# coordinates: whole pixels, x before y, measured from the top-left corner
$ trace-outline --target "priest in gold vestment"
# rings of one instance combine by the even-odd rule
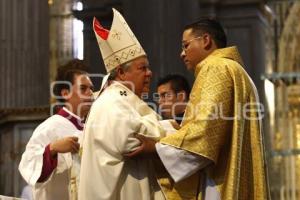
[[[182,199],[228,200],[235,199],[248,200],[263,200],[269,198],[267,183],[263,141],[260,122],[262,117],[257,91],[250,77],[243,68],[243,63],[236,47],[226,47],[226,36],[222,27],[217,21],[210,19],[203,19],[195,23],[186,26],[183,35],[181,57],[189,70],[194,72],[195,80],[181,127],[178,131],[161,139],[154,147],[154,142],[146,138],[139,137],[144,144],[140,148],[129,155],[133,157],[144,152],[152,151],[157,153],[168,173],[160,173],[158,178],[163,191],[167,199],[172,200]]]

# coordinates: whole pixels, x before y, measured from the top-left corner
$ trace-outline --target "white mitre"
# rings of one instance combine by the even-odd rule
[[[101,53],[105,66],[107,73],[111,72],[115,68],[120,65],[141,56],[146,56],[146,54],[139,42],[122,16],[117,10],[113,8],[113,20],[110,31],[103,28],[98,20],[94,17],[93,23],[93,27],[97,40]]]

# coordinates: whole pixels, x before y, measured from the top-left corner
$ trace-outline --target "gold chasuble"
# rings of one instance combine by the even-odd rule
[[[182,199],[203,199],[205,188],[205,182],[208,178],[213,180],[222,200],[238,199],[245,200],[251,199],[259,200],[268,198],[264,154],[263,140],[260,128],[260,116],[256,89],[250,78],[242,67],[242,61],[236,47],[229,47],[222,49],[217,49],[201,62],[196,67],[195,73],[196,79],[191,92],[189,103],[186,110],[181,129],[175,133],[161,139],[160,143],[170,145],[191,152],[209,159],[214,163],[182,181],[175,183],[169,176],[160,176],[160,184],[164,192],[169,200]]]

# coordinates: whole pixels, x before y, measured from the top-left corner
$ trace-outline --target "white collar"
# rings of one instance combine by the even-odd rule
[[[62,109],[72,116],[79,120],[80,122],[82,120],[79,116],[70,111],[65,107],[62,108]]]

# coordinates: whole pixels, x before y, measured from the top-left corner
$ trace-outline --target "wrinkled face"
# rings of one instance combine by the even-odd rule
[[[186,95],[184,91],[180,92],[177,95],[175,92],[172,88],[170,83],[171,82],[160,85],[157,89],[157,92],[159,96],[158,105],[159,103],[159,109],[162,116],[166,119],[174,119],[176,115],[181,114],[183,111],[183,106],[182,106],[185,101],[185,95]]]
[[[87,115],[93,101],[93,85],[89,77],[85,74],[80,74],[82,75],[74,75],[74,82],[70,91],[68,95],[65,99],[66,99],[66,104],[69,104],[72,110],[72,112],[76,114],[81,117],[85,117]]]
[[[123,81],[124,81],[128,82],[130,87],[135,94],[140,97],[142,93],[148,93],[150,89],[150,81],[152,76],[152,72],[149,68],[149,63],[147,58],[143,56],[144,57],[135,58],[137,59],[133,60],[131,66],[125,71],[124,72],[124,76]]]
[[[205,56],[203,55],[204,53],[204,45],[202,40],[203,38],[202,36],[198,36],[192,33],[192,29],[188,29],[183,32],[182,43],[182,51],[180,55],[180,56],[184,62],[188,70],[190,70],[194,71],[197,64],[203,60]]]

